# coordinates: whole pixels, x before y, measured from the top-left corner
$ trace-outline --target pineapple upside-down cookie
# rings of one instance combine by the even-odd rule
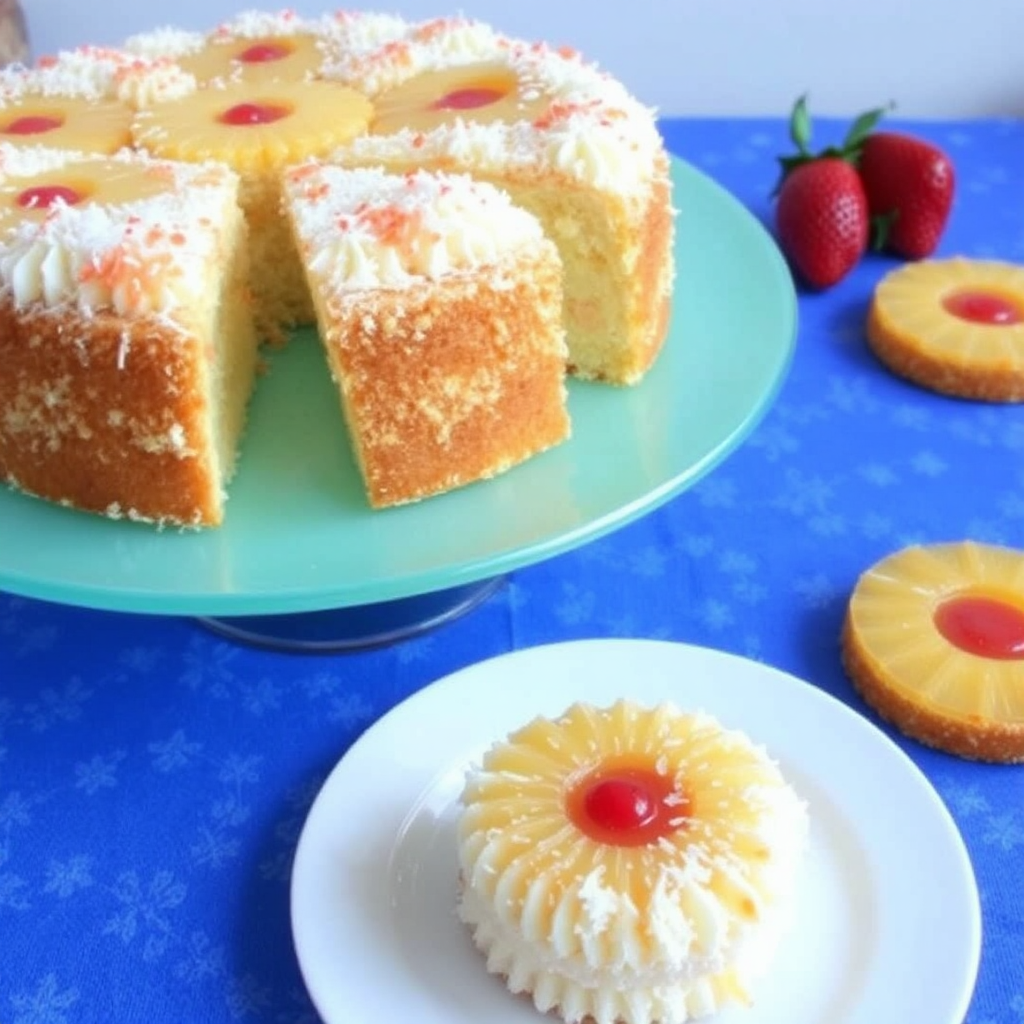
[[[565,1021],[601,1024],[679,1024],[735,1003],[748,1004],[750,983],[766,969],[782,933],[808,833],[806,808],[765,752],[737,730],[727,730],[705,713],[684,713],[668,702],[648,709],[622,699],[606,709],[575,703],[556,719],[539,717],[491,747],[467,778],[458,833],[461,880],[459,911],[493,974],[503,976],[512,992],[529,994],[538,1010],[557,1012]]]
[[[876,288],[869,315],[867,331],[870,348],[891,371],[923,387],[963,398],[995,402],[1024,402],[1024,267],[1002,262],[956,258],[909,263],[888,274]]]
[[[1024,552],[970,541],[908,547],[883,558],[860,577],[850,599],[842,637],[842,656],[846,671],[865,700],[904,733],[924,743],[965,758],[996,762],[1024,762]]]

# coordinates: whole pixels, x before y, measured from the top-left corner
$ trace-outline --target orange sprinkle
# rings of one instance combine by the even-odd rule
[[[78,275],[80,283],[96,282],[111,290],[126,289],[131,300],[137,300],[151,283],[160,277],[171,260],[168,253],[151,254],[144,260],[131,248],[121,245],[102,254],[83,266]]]
[[[409,212],[393,205],[368,209],[364,203],[355,211],[359,221],[367,227],[382,244],[401,249],[408,249],[420,227],[422,216],[420,211]]]
[[[182,245],[186,244],[187,239],[184,233],[180,231],[174,231],[170,236],[171,243],[175,245]]]

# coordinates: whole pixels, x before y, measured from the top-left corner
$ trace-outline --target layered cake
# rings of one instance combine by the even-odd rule
[[[503,470],[568,436],[563,383],[553,384],[552,361],[559,352],[561,373],[618,384],[636,383],[653,364],[667,331],[673,280],[673,221],[668,160],[652,115],[616,81],[571,52],[511,39],[478,22],[449,17],[415,24],[387,14],[336,12],[308,19],[289,12],[248,11],[204,34],[165,28],[135,36],[120,50],[85,47],[0,73],[0,144],[31,153],[20,165],[5,158],[0,174],[13,194],[25,193],[33,166],[71,166],[85,155],[136,154],[140,166],[192,167],[207,182],[215,164],[235,182],[247,238],[245,259],[233,257],[209,279],[212,292],[248,264],[245,294],[259,339],[282,344],[295,325],[321,325],[372,506],[414,500]],[[301,238],[316,216],[296,216],[315,166],[338,195],[347,190],[328,169],[375,170],[402,178],[423,169],[454,183],[466,175],[486,187],[479,193],[460,183],[452,195],[485,197],[502,225],[519,225],[505,246],[491,237],[480,250],[459,249],[470,236],[476,246],[485,235],[442,218],[444,240],[424,235],[415,243],[454,260],[446,272],[436,277],[392,260],[409,277],[397,287],[386,275],[359,294],[358,307],[381,312],[377,333],[352,327],[353,290],[325,270],[347,231],[356,250],[367,246],[354,210]],[[4,470],[10,485],[94,511],[133,509],[138,518],[209,525],[224,514],[218,501],[154,503],[95,497],[126,487],[109,461],[65,446],[61,486],[53,463],[45,487],[13,463]],[[0,227],[0,262],[21,267],[25,242],[34,232],[70,231],[51,244],[79,253],[117,243],[56,226],[106,220],[120,224],[123,208],[87,177],[64,182],[31,207],[11,203]],[[69,289],[43,290],[33,303],[85,352],[109,329],[92,298],[75,305],[78,291],[92,295],[87,255]],[[26,413],[27,394],[51,395],[49,377],[30,382],[31,363],[19,367],[17,409],[0,406],[3,422],[48,421],[48,407]],[[218,222],[210,208],[193,209],[184,190],[176,201],[215,248],[240,232],[234,212]],[[206,433],[225,442],[236,435],[217,424],[240,420],[236,409],[210,410]],[[413,298],[429,333],[383,312]],[[339,354],[361,352],[358,372],[374,383],[356,393]],[[97,377],[90,386],[95,405],[119,409],[120,396]],[[163,309],[117,309],[124,331],[134,317],[163,317]],[[181,422],[174,402],[150,408],[151,419]],[[9,315],[24,316],[25,304],[5,278]],[[398,370],[401,352],[430,363]],[[412,457],[396,461],[398,450],[425,453],[414,473]],[[231,459],[224,450],[216,488],[222,489]],[[396,410],[418,408],[396,433]],[[187,176],[176,171],[166,176],[187,189]],[[199,390],[197,409],[217,392]],[[225,316],[242,321],[233,301]]]
[[[592,1021],[596,1024],[677,1024],[749,1000],[752,983],[766,970],[785,923],[807,835],[806,808],[762,749],[705,714],[686,714],[667,703],[646,709],[624,699],[605,709],[576,703],[557,719],[538,718],[491,747],[467,778],[458,833],[461,888],[458,910],[493,974],[503,976],[511,992],[528,994],[539,1011],[554,1012],[568,1022]]]
[[[312,162],[292,169],[285,175],[284,198],[315,303],[319,331],[341,399],[350,438],[372,506],[380,507],[412,501],[494,475],[567,438],[570,427],[565,402],[561,264],[554,246],[531,215],[512,205],[505,193],[464,176],[414,172],[400,176],[373,169],[348,169]]]
[[[193,526],[214,525],[222,521],[225,486],[232,474],[255,367],[258,345],[247,297],[247,227],[238,204],[238,177],[223,165],[171,163],[136,154],[97,156],[0,146],[0,442],[0,478],[28,493],[109,516]]]
[[[906,734],[926,744],[972,760],[1024,763],[1024,553],[1010,548],[964,541],[906,547],[887,556],[861,574],[850,598],[842,639],[843,664],[858,691],[879,713]]]

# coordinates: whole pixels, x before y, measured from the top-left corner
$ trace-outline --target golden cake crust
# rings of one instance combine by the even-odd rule
[[[222,503],[216,467],[212,462],[203,365],[208,356],[198,341],[165,319],[154,317],[124,319],[103,310],[85,315],[70,307],[15,309],[8,294],[0,298],[0,434],[0,474],[26,492],[92,512],[185,525],[214,525],[222,520]]]
[[[397,290],[384,290],[348,299],[340,312],[321,324],[332,365],[336,366],[350,411],[349,426],[365,476],[369,500],[376,508],[413,501],[480,479],[488,478],[565,439],[569,434],[562,376],[564,349],[546,339],[561,339],[560,268],[552,250],[544,260],[524,259],[497,274],[490,268]]]

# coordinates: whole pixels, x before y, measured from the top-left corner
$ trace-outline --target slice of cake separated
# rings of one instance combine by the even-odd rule
[[[371,99],[375,111],[367,134],[351,139],[330,158],[349,165],[382,165],[396,172],[422,167],[464,172],[505,189],[517,204],[532,212],[558,247],[564,267],[565,316],[570,372],[581,378],[626,385],[639,382],[658,356],[668,329],[674,278],[673,215],[669,161],[652,112],[631,96],[622,84],[571,52],[511,39],[478,22],[450,17],[411,26],[405,36],[367,53],[352,53],[323,72],[348,83]]]
[[[0,146],[0,465],[0,476],[13,487],[63,504],[108,515],[186,526],[213,525],[222,521],[226,482],[231,475],[255,372],[257,345],[247,293],[247,230],[238,201],[239,178],[225,166],[180,164],[131,154],[104,156]]]
[[[288,227],[281,213],[280,178],[286,166],[324,155],[366,129],[373,111],[369,102],[358,92],[335,80],[324,80],[319,71],[326,60],[335,60],[347,47],[380,42],[394,34],[403,23],[394,17],[341,15],[306,20],[289,11],[274,14],[249,11],[205,34],[165,30],[137,37],[130,44],[148,60],[173,59],[197,84],[192,92],[140,111],[132,126],[134,145],[161,157],[188,161],[219,160],[236,170],[242,178],[242,203],[251,231],[251,284],[257,326],[264,339],[283,343],[289,328],[313,322],[313,309]]]
[[[562,269],[556,249],[533,216],[513,205],[505,193],[462,175],[416,172],[396,176],[377,168],[348,169],[310,161],[285,173],[284,201],[307,274],[321,334],[371,506],[380,507],[409,502],[493,476],[569,437],[564,374],[566,353],[562,315]]]

